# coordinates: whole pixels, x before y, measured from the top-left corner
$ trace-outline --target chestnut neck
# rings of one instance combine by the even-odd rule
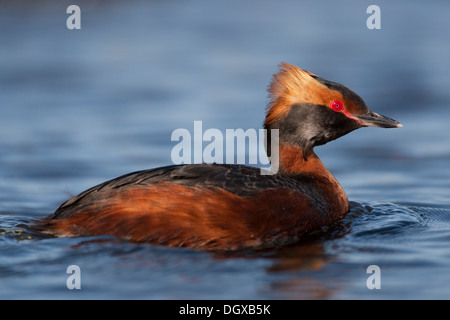
[[[293,145],[280,144],[279,149],[279,169],[278,174],[298,180],[304,181],[305,177],[312,178],[308,180],[329,200],[327,200],[332,206],[332,208],[339,208],[339,212],[348,212],[348,199],[345,192],[339,183],[323,164],[317,155],[312,150],[305,152],[306,158],[304,155],[304,151],[301,147]]]
[[[332,177],[334,179],[330,172],[328,171],[319,158],[312,150],[304,151],[301,147],[293,145],[280,144],[279,149],[279,173],[283,175],[290,176],[294,176],[300,174],[308,174],[316,176],[320,176],[328,178]]]

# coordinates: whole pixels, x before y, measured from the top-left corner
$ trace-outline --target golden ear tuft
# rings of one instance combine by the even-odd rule
[[[327,87],[312,77],[316,75],[308,71],[300,69],[296,66],[282,62],[279,66],[279,71],[274,75],[268,91],[272,99],[282,98],[294,101],[297,100],[304,102],[306,97],[310,96],[312,102],[314,97],[311,93],[321,90],[327,89]]]
[[[317,98],[320,97],[324,90],[328,90],[328,88],[314,78],[315,74],[301,69],[296,66],[282,62],[279,66],[279,71],[274,75],[268,90],[271,100],[267,107],[267,112],[265,124],[270,124],[290,109],[291,106],[297,103],[317,103]]]

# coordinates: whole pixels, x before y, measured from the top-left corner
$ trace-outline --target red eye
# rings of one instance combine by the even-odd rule
[[[332,109],[333,110],[338,112],[343,110],[344,108],[343,104],[342,102],[338,100],[333,100],[335,101],[332,101],[330,105]]]

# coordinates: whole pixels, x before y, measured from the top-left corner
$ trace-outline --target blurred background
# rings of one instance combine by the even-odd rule
[[[400,121],[405,127],[391,130],[364,128],[315,150],[345,189],[350,199],[366,208],[378,208],[379,218],[353,221],[353,231],[343,240],[321,240],[310,247],[272,259],[234,260],[218,261],[206,254],[130,245],[103,247],[90,246],[71,251],[67,248],[79,242],[73,239],[19,240],[5,231],[0,276],[5,283],[0,288],[0,298],[53,297],[58,293],[70,298],[65,282],[64,266],[73,263],[74,256],[85,263],[84,270],[92,270],[91,290],[83,290],[84,297],[191,298],[356,298],[448,297],[449,288],[433,289],[442,282],[428,276],[448,268],[450,258],[445,240],[450,236],[447,210],[450,205],[450,111],[448,107],[450,78],[450,2],[443,0],[422,2],[392,1],[295,1],[225,0],[213,1],[90,1],[0,1],[0,227],[6,230],[51,213],[68,197],[96,184],[128,172],[171,164],[170,152],[175,144],[170,138],[175,128],[186,128],[192,132],[194,120],[203,120],[203,128],[261,128],[268,99],[266,89],[280,62],[294,64],[326,79],[344,84],[361,96],[372,110]],[[396,232],[412,224],[401,248],[382,248],[373,256],[366,254],[385,233],[366,239],[364,249],[352,247],[363,237],[358,232],[370,231],[389,220]],[[365,267],[375,258],[384,261],[391,270],[391,289],[375,294],[365,288]],[[74,3],[81,8],[81,30],[68,30],[66,8]],[[381,10],[381,30],[369,30],[366,25],[368,5],[377,4]],[[275,273],[282,259],[297,262],[294,273]],[[421,242],[427,235],[436,241],[410,253],[407,243]],[[120,293],[107,289],[109,275],[115,275],[124,290]],[[149,267],[159,277],[149,286],[140,283]],[[436,258],[434,262],[419,268],[423,255]],[[105,263],[110,265],[103,276],[94,270]],[[422,228],[427,231],[418,238],[408,238]],[[243,284],[239,290],[229,284],[239,280]],[[396,259],[382,258],[391,249]],[[417,266],[405,274],[403,269],[411,264]],[[402,279],[417,279],[406,286]],[[399,241],[387,234],[387,242]],[[36,267],[49,265],[36,274]],[[99,263],[93,257],[101,251]],[[30,282],[22,283],[25,274]]]

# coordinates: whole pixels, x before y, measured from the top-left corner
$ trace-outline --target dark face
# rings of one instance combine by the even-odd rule
[[[280,144],[294,145],[299,146],[308,153],[316,146],[321,145],[338,138],[352,131],[361,127],[361,124],[354,120],[347,117],[343,114],[335,112],[326,106],[307,104],[299,104],[291,107],[289,113],[271,126],[271,129],[279,129]]]
[[[310,76],[326,87],[324,94],[319,97],[320,103],[316,104],[312,103],[298,103],[291,106],[286,113],[285,113],[274,122],[264,127],[267,129],[279,129],[280,144],[293,145],[301,147],[304,151],[306,157],[315,146],[322,145],[338,138],[356,129],[367,126],[372,126],[389,128],[402,126],[397,122],[389,118],[379,115],[370,111],[361,97],[341,84],[329,81],[313,75]]]
[[[347,117],[359,123],[359,127],[365,127],[369,126],[385,128],[403,127],[400,123],[392,119],[373,112],[367,107],[363,99],[351,90],[341,84],[326,80],[314,75],[310,76],[324,85],[329,89],[342,95],[343,106],[344,110],[339,110]],[[330,106],[333,111],[333,105],[330,105]]]

